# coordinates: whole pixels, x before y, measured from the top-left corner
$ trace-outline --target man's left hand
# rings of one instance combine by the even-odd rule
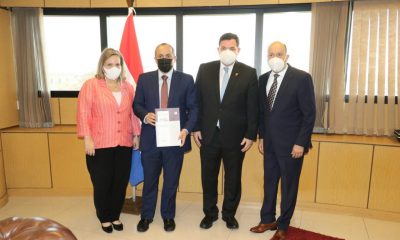
[[[292,158],[299,158],[303,156],[304,152],[304,147],[300,146],[295,144],[293,147],[292,152],[291,151]]]
[[[184,145],[186,138],[188,134],[188,130],[186,129],[182,129],[179,135],[179,138],[181,142],[180,147],[182,147]]]
[[[247,152],[245,151],[249,150],[253,143],[253,141],[249,139],[245,138],[244,137],[241,143],[242,146],[245,146],[240,150],[243,152]]]

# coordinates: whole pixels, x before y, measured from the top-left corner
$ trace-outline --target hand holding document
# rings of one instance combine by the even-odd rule
[[[180,131],[180,119],[179,108],[160,108],[155,110],[156,114],[156,137],[157,147],[181,146],[181,140],[179,139]]]

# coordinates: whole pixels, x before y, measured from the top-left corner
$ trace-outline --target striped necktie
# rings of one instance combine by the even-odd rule
[[[269,110],[271,111],[273,106],[276,94],[277,86],[277,79],[279,76],[279,74],[274,74],[274,81],[271,87],[267,96],[267,105]]]

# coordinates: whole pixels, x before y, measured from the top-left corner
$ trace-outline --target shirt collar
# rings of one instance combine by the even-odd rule
[[[161,71],[158,69],[158,75],[160,80],[161,78],[161,76],[166,75],[168,76],[168,80],[167,81],[171,79],[172,78],[172,74],[174,69],[172,67],[171,70],[169,72],[165,73]]]
[[[234,63],[228,66],[224,65],[221,61],[220,64],[220,70],[223,71],[224,71],[224,68],[227,67],[228,67],[228,71],[231,71],[233,69],[234,65],[236,62],[236,60]]]

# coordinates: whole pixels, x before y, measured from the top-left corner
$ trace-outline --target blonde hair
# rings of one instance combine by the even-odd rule
[[[121,69],[121,73],[118,79],[116,80],[119,82],[123,81],[126,79],[125,72],[125,67],[124,60],[122,55],[119,51],[112,48],[105,48],[102,52],[98,62],[97,71],[95,77],[99,79],[105,79],[104,71],[103,68],[104,64],[107,60],[108,59],[113,56],[118,56],[120,59]]]

